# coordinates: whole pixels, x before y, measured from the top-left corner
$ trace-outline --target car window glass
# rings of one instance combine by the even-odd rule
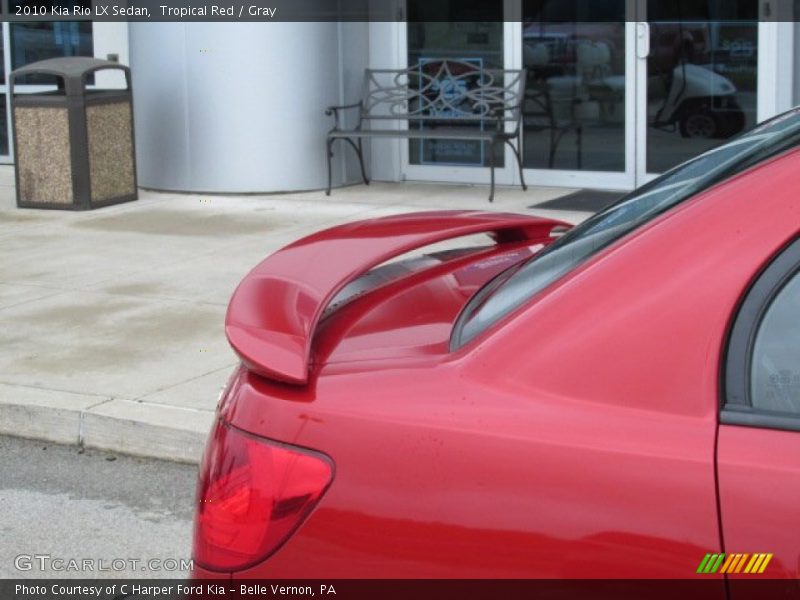
[[[467,304],[459,318],[454,329],[451,347],[456,348],[466,343],[550,284],[586,260],[598,251],[674,206],[719,182],[765,159],[800,143],[800,109],[794,109],[758,126],[749,132],[726,144],[713,149],[673,169],[572,229],[547,248],[515,270],[510,276],[503,274],[503,283],[490,282],[491,289],[486,293],[479,293]]]
[[[800,274],[796,274],[777,294],[763,316],[755,335],[750,370],[750,395],[753,408],[765,411],[800,414]]]

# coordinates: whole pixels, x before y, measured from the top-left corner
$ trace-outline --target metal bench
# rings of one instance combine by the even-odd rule
[[[362,99],[354,104],[327,107],[325,114],[334,116],[335,124],[326,137],[328,184],[326,194],[330,196],[332,147],[336,140],[344,140],[354,149],[358,157],[364,184],[370,184],[364,166],[362,138],[402,138],[426,140],[473,140],[489,143],[490,190],[489,201],[493,201],[495,182],[495,149],[498,144],[509,144],[516,158],[522,189],[526,191],[521,158],[521,120],[526,78],[525,69],[515,70],[483,68],[473,62],[444,59],[424,61],[404,69],[366,69]],[[380,122],[405,121],[405,127],[396,129],[376,129],[371,125]],[[355,112],[358,118],[352,127],[345,127],[345,116]]]

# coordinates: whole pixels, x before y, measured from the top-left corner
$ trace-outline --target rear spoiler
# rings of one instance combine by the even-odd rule
[[[406,214],[350,223],[325,230],[297,241],[266,258],[245,277],[233,294],[226,316],[225,329],[230,344],[248,368],[268,378],[295,384],[305,384],[308,378],[312,337],[325,308],[344,286],[381,263],[415,249],[453,238],[480,233],[490,234],[497,243],[524,241],[549,242],[555,227],[570,228],[569,223],[531,216],[478,211],[438,211]]]

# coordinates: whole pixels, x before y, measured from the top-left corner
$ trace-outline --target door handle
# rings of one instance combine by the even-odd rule
[[[645,22],[637,22],[636,27],[636,52],[637,58],[645,59],[649,56],[650,50],[650,30],[649,23]]]

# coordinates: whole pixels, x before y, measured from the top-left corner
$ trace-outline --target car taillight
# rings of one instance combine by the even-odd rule
[[[194,532],[194,558],[199,565],[212,570],[225,571],[239,570],[255,564],[268,557],[291,535],[318,502],[332,480],[333,468],[331,461],[323,455],[250,435],[218,420],[207,445],[198,483],[197,507]]]

